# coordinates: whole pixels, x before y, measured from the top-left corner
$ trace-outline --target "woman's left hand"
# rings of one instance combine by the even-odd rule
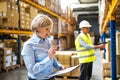
[[[67,69],[66,68],[65,66],[61,66],[60,69],[61,70]]]

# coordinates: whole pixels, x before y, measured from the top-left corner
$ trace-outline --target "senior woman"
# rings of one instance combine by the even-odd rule
[[[48,76],[54,72],[54,70],[52,69],[56,68],[57,70],[61,70],[65,69],[65,67],[57,61],[57,60],[54,55],[55,55],[56,49],[57,51],[57,46],[51,46],[51,43],[48,37],[50,34],[51,27],[53,26],[53,21],[47,16],[43,14],[40,14],[36,16],[33,20],[31,24],[31,28],[33,32],[33,36],[27,41],[24,44],[22,51],[22,53],[21,53],[23,57],[24,62],[28,72],[28,80],[55,80],[55,78],[54,77],[50,78],[47,78]]]

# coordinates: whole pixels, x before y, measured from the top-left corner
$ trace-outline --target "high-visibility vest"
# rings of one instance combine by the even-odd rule
[[[81,38],[87,43],[91,45],[92,45],[92,42],[89,34],[86,35],[82,33],[80,33],[77,37],[75,41],[75,45],[77,52],[78,50],[79,62],[82,63],[93,62],[96,58],[94,53],[94,49],[86,50],[84,47],[80,46],[80,38]]]

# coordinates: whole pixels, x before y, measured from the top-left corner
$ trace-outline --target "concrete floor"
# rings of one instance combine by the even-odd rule
[[[7,72],[1,72],[0,75],[0,80],[27,80],[27,71],[25,67],[24,66],[20,66],[22,67],[12,70],[11,70]],[[102,80],[102,60],[100,52],[100,50],[96,50],[95,52],[97,53],[95,54],[97,58],[96,59],[96,60],[93,64],[93,70],[92,79],[90,80]],[[77,78],[73,78],[71,79],[67,79],[70,80],[79,80]],[[62,78],[58,78],[57,76],[56,80],[64,80]],[[75,49],[70,49],[73,50]]]

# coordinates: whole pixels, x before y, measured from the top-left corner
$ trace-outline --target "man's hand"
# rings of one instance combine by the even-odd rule
[[[100,45],[95,45],[94,48],[96,49],[100,48],[101,49],[105,48],[105,44],[98,44]]]

